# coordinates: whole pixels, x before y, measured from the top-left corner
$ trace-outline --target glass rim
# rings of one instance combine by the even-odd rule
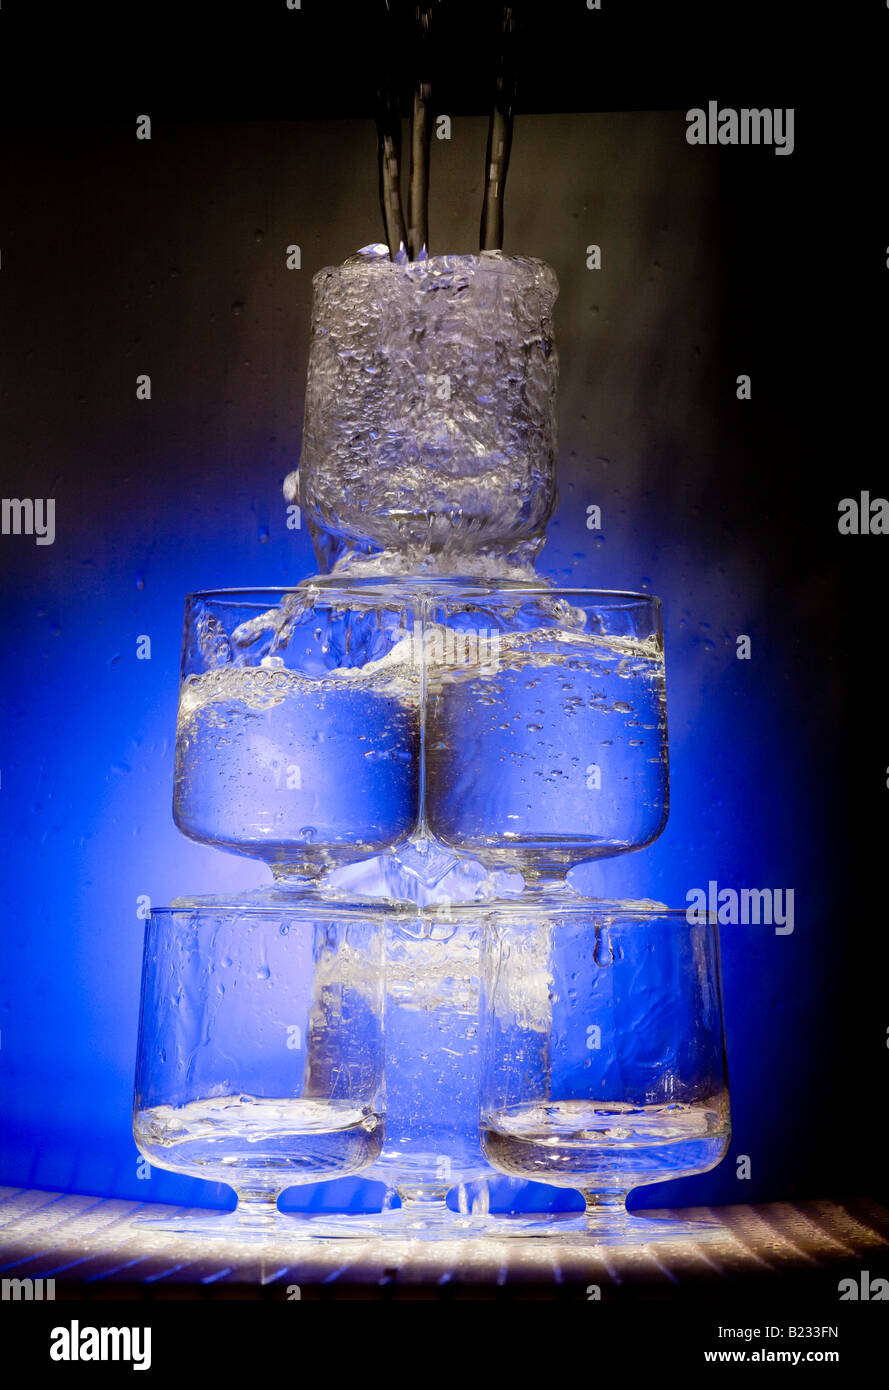
[[[309,923],[321,923],[333,920],[365,921],[376,917],[401,920],[405,918],[413,920],[415,912],[411,904],[399,900],[377,899],[316,899],[297,898],[290,904],[282,894],[280,901],[252,901],[248,898],[239,899],[237,895],[197,895],[166,906],[151,908],[146,927],[156,921],[169,924],[176,917],[216,917],[225,916],[275,920],[299,918]],[[274,891],[270,884],[268,891]]]
[[[359,259],[361,250],[352,254],[352,258],[344,262],[319,268],[312,276],[313,283],[320,277],[332,274],[350,274],[369,269],[379,269],[388,273],[417,276],[438,263],[448,269],[458,270],[461,263],[472,264],[473,268],[500,275],[506,274],[515,268],[525,266],[542,267],[555,276],[554,268],[544,258],[504,252],[500,249],[475,252],[460,252],[442,253],[427,257],[420,261],[393,261],[386,246],[386,255],[370,256]],[[383,242],[370,245],[384,247]]]
[[[435,596],[435,591],[482,597],[523,595],[529,597],[568,597],[618,606],[649,604],[661,606],[663,601],[656,595],[640,591],[611,590],[564,586],[548,586],[535,582],[519,580],[483,580],[471,577],[394,576],[362,576],[347,580],[337,576],[315,576],[294,586],[264,586],[197,590],[186,594],[185,601],[229,601],[252,598],[263,600],[275,595],[282,598],[289,595],[310,594],[315,588],[325,593],[348,597],[354,592],[397,591],[406,596]]]
[[[653,921],[664,918],[691,926],[719,926],[718,914],[707,909],[699,909],[690,904],[684,907],[672,907],[647,900],[582,899],[578,901],[568,900],[547,905],[538,900],[523,907],[519,895],[513,902],[501,899],[481,910],[485,919],[520,919],[526,922],[530,916],[539,916],[542,922],[546,919],[570,917],[606,920],[610,923],[624,921]],[[689,920],[689,912],[695,912],[695,920]]]
[[[520,894],[514,899],[442,902],[422,906],[402,900],[381,898],[368,899],[328,898],[286,900],[284,889],[279,900],[262,902],[238,895],[195,895],[168,906],[152,907],[146,926],[155,919],[169,920],[177,916],[232,916],[279,920],[284,916],[301,918],[308,922],[335,920],[365,920],[378,917],[411,924],[476,921],[480,926],[493,921],[540,919],[540,925],[554,918],[577,918],[606,920],[612,922],[668,920],[694,926],[718,926],[718,913],[692,906],[672,907],[649,900],[591,899],[566,899],[548,904],[537,901],[523,903]],[[247,890],[251,892],[275,891],[270,884],[267,890]],[[695,920],[689,921],[689,912],[695,912]]]

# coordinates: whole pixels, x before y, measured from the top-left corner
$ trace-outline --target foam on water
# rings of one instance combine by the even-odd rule
[[[178,726],[180,734],[198,712],[210,704],[235,701],[252,711],[270,710],[289,699],[332,693],[341,687],[392,698],[407,706],[419,704],[419,686],[416,680],[413,659],[413,642],[408,637],[378,660],[359,667],[333,667],[323,676],[314,677],[280,666],[225,668],[189,676],[182,682],[178,714]]]

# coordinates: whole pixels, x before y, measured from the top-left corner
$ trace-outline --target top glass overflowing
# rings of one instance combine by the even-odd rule
[[[401,264],[390,260],[386,246],[366,247],[341,265],[316,273],[300,474],[300,495],[322,572],[373,574],[437,573],[484,577],[529,577],[555,503],[557,357],[551,317],[559,286],[553,271],[541,260],[485,251],[478,255],[445,255]]]

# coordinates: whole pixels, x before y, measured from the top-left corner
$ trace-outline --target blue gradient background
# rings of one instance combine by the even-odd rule
[[[4,496],[55,496],[57,537],[51,548],[4,536],[3,923],[0,993],[0,1182],[146,1200],[226,1203],[228,1191],[159,1171],[139,1181],[130,1121],[142,938],[136,899],[251,888],[268,876],[261,866],[193,845],[176,832],[170,812],[183,595],[197,588],[287,584],[315,570],[308,532],[287,532],[281,480],[298,462],[312,273],[378,236],[372,131],[364,122],[169,127],[138,147],[128,126],[17,140],[8,149],[0,307],[6,327],[1,360]],[[656,1205],[753,1201],[868,1189],[877,1165],[821,1119],[826,1102],[862,1103],[881,1058],[884,1023],[861,993],[860,968],[838,944],[849,923],[853,797],[865,816],[887,760],[885,749],[855,751],[855,632],[843,603],[858,575],[836,537],[836,498],[873,484],[864,471],[820,493],[807,477],[803,390],[812,326],[799,239],[806,220],[802,163],[688,148],[681,112],[525,117],[516,130],[505,249],[539,255],[554,265],[562,287],[555,320],[561,360],[559,505],[538,570],[560,583],[653,591],[664,600],[673,809],[664,835],[647,851],[578,872],[587,890],[683,905],[691,887],[793,887],[797,929],[785,938],[758,926],[723,928],[725,1003],[734,1128],[730,1155],[715,1172],[644,1194]],[[433,152],[433,245],[472,250],[485,124],[466,117]],[[358,1179],[289,1192],[285,1206],[372,1206],[381,1191]],[[498,1182],[498,1204],[573,1200]],[[752,256],[758,207],[773,209],[770,256]],[[741,370],[754,376],[754,400],[738,404],[733,383]],[[135,401],[135,376],[152,374],[152,403]],[[603,271],[585,270],[585,247],[603,245]],[[586,531],[587,504],[603,507],[602,534]],[[303,270],[285,271],[284,248],[301,244]],[[752,637],[753,660],[735,660],[737,634]],[[151,637],[151,660],[136,660],[139,635]],[[750,1180],[736,1177],[738,1155],[750,1156]]]

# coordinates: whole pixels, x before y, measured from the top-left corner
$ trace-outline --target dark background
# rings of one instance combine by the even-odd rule
[[[819,20],[809,6],[604,3],[601,14],[578,4],[524,7],[514,155],[506,197],[506,250],[545,258],[560,276],[560,503],[538,569],[559,582],[651,590],[664,598],[673,804],[668,830],[650,850],[586,873],[590,890],[682,903],[693,886],[794,888],[797,930],[788,938],[751,926],[722,931],[735,1135],[728,1160],[658,1200],[735,1201],[885,1192],[879,1116],[887,1082],[886,927],[882,884],[888,800],[883,588],[889,537],[838,535],[837,502],[862,491],[889,496],[884,440],[886,276],[884,63],[889,12],[876,3]],[[0,449],[3,496],[56,497],[56,544],[1,537],[4,719],[0,777],[4,854],[0,997],[0,1181],[191,1202],[209,1189],[160,1173],[139,1183],[129,1124],[141,943],[136,899],[253,887],[263,871],[183,841],[169,815],[182,599],[193,588],[295,582],[315,568],[307,532],[287,532],[280,481],[298,462],[313,272],[380,236],[373,125],[374,7],[309,3],[294,13],[281,4],[183,9],[2,9],[0,35],[3,135],[0,213]],[[444,0],[436,108],[453,116],[453,140],[433,143],[432,250],[476,250],[491,65],[480,22]],[[795,106],[796,151],[687,146],[684,112],[713,98],[727,106]],[[362,1184],[347,1181],[309,1195],[313,1202],[362,1201]],[[603,506],[602,535],[585,530],[586,506]],[[153,401],[135,401],[135,376],[151,373]],[[603,271],[585,270],[585,246],[603,245]],[[284,270],[284,247],[302,246],[302,271]],[[135,141],[135,118],[152,115],[152,142]],[[734,659],[738,634],[752,636],[753,660]],[[752,376],[752,401],[735,399],[738,373]],[[152,636],[152,661],[136,661],[138,635]],[[736,1179],[738,1155],[751,1156],[751,1180]]]

